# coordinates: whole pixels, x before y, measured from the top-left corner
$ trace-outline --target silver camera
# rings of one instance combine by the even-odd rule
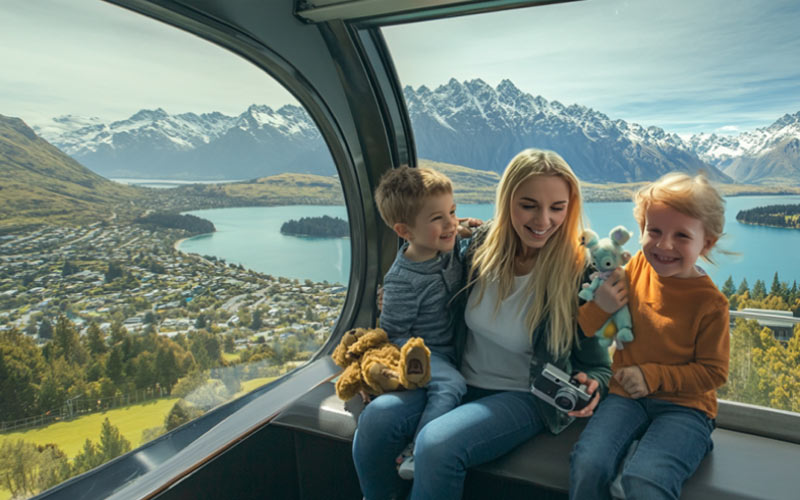
[[[535,378],[531,388],[532,393],[561,411],[567,412],[580,410],[589,404],[593,396],[586,391],[587,387],[568,375],[564,372],[551,364],[547,363],[539,376]]]

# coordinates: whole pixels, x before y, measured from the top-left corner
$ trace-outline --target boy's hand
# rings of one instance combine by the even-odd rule
[[[643,374],[639,366],[630,366],[619,369],[613,376],[622,386],[625,391],[634,399],[638,399],[647,396],[650,392],[648,388]]]
[[[586,391],[590,394],[595,394],[590,403],[581,410],[569,412],[568,415],[574,417],[583,418],[591,416],[599,403],[600,395],[599,391],[596,393],[599,384],[597,380],[591,379],[583,372],[579,372],[574,375],[574,377],[578,382],[587,386]]]
[[[383,291],[383,286],[379,285],[376,292],[376,303],[378,310],[378,311],[382,311]]]
[[[472,228],[477,227],[483,224],[483,222],[481,219],[473,218],[459,218],[458,233],[462,238],[468,238],[472,236]]]
[[[368,404],[371,400],[371,396],[362,389],[359,390],[359,394],[361,397],[362,401],[364,405]]]
[[[611,314],[617,311],[628,303],[628,286],[624,269],[618,267],[595,291],[594,302],[605,312]]]

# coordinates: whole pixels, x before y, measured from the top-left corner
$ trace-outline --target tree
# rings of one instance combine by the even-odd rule
[[[736,319],[735,324],[731,332],[730,357],[728,381],[718,392],[720,398],[758,405],[765,405],[768,401],[759,387],[759,379],[758,368],[753,357],[753,350],[762,346],[760,334],[761,328],[755,320]]]
[[[225,335],[223,342],[223,347],[225,352],[228,353],[233,353],[235,350],[235,344],[232,334],[227,334],[229,335]]]
[[[741,295],[746,292],[749,292],[749,286],[747,281],[744,277],[738,288],[736,292],[737,295]]]
[[[96,322],[92,321],[87,329],[86,335],[88,348],[92,355],[96,357],[107,352],[108,348],[105,341],[105,336],[100,329]]]
[[[147,311],[144,316],[143,321],[146,324],[152,324],[156,322],[157,318],[153,311]]]
[[[779,279],[778,274],[779,273],[775,272],[772,284],[770,290],[770,294],[773,295],[780,295],[782,291],[781,283]]]
[[[250,325],[250,329],[254,331],[258,331],[263,326],[262,317],[262,312],[260,309],[256,309],[252,315],[252,321]]]
[[[117,427],[112,425],[107,417],[103,421],[100,437],[99,453],[102,457],[104,462],[108,461],[130,450],[131,446],[130,442],[122,435]]]
[[[106,375],[113,383],[118,385],[122,383],[124,378],[124,357],[120,346],[113,346],[106,363]]]
[[[12,498],[27,497],[61,482],[70,476],[70,468],[66,455],[54,444],[38,445],[22,440],[13,441],[5,440],[0,445],[0,484],[11,493]]]
[[[123,270],[121,264],[115,261],[110,261],[108,264],[107,270],[105,274],[105,282],[110,283],[116,279],[123,276]]]
[[[157,376],[155,368],[156,356],[154,353],[148,351],[144,351],[134,358],[132,365],[135,371],[134,382],[137,389],[142,389],[155,386],[157,380]]]
[[[39,325],[38,335],[40,339],[53,339],[53,326],[47,318],[43,318]]]
[[[13,420],[36,414],[38,394],[40,389],[41,375],[46,367],[40,351],[31,338],[13,328],[7,332],[0,332],[0,402],[0,420]]]
[[[90,470],[102,464],[103,460],[101,455],[92,441],[87,438],[81,451],[73,459],[73,473],[76,475]]]
[[[198,416],[199,416],[203,413],[191,407],[185,400],[181,399],[175,403],[165,419],[165,425],[167,432],[185,423],[190,421]]]
[[[795,326],[793,337],[784,345],[775,339],[770,330],[765,327],[760,333],[761,346],[753,348],[753,358],[758,368],[759,379],[758,383],[759,389],[768,395],[768,405],[773,408],[796,412],[800,412],[800,327]]]
[[[250,325],[252,322],[252,318],[250,313],[246,306],[241,306],[238,311],[239,325],[244,326]]]
[[[735,287],[732,276],[729,276],[725,282],[721,290],[724,295],[729,298],[734,294],[736,290]]]
[[[754,300],[761,300],[765,298],[767,294],[766,289],[765,283],[760,279],[755,282],[751,295]]]
[[[219,340],[216,335],[210,333],[204,330],[198,330],[190,333],[190,349],[196,361],[201,368],[206,369],[219,365],[221,358],[221,349]]]
[[[201,329],[206,328],[206,322],[207,324],[206,318],[204,314],[199,314],[197,317],[194,325],[196,329]]]
[[[65,315],[59,315],[57,322],[53,340],[54,352],[54,356],[58,357],[62,357],[68,362],[74,364],[84,364],[88,357],[83,347],[80,342],[79,336],[73,325]]]
[[[174,351],[170,348],[165,346],[160,346],[157,351],[156,355],[155,364],[156,379],[159,385],[170,393],[180,376],[180,369],[177,363]]]

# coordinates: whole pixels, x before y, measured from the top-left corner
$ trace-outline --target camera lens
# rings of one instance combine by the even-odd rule
[[[560,408],[566,411],[571,411],[575,406],[577,401],[575,395],[569,392],[563,390],[559,390],[556,395],[554,399],[555,404]]]

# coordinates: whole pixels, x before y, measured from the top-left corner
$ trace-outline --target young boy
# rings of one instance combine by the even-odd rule
[[[427,386],[427,402],[413,438],[427,423],[457,406],[466,392],[466,382],[455,365],[455,354],[453,340],[453,324],[447,310],[448,303],[462,284],[462,264],[459,250],[454,250],[461,228],[455,215],[452,182],[444,175],[434,170],[425,168],[410,168],[404,166],[387,172],[382,178],[375,192],[375,199],[382,218],[405,242],[397,253],[395,260],[384,278],[380,325],[387,333],[391,341],[401,347],[410,337],[421,337],[431,351],[431,379]],[[403,479],[413,479],[413,440],[398,458],[398,472]]]
[[[574,448],[571,456],[570,499],[610,498],[609,487],[632,442],[639,439],[638,445],[622,466],[621,485],[627,499],[647,499],[678,498],[684,481],[691,476],[713,445],[711,436],[717,411],[716,389],[726,382],[729,362],[729,308],[727,300],[696,262],[701,257],[710,262],[709,253],[724,231],[724,200],[704,177],[672,173],[643,188],[636,194],[634,213],[642,233],[640,250],[625,267],[630,289],[628,296],[635,339],[614,354],[608,397],[600,403]],[[586,304],[580,309],[578,320],[583,332],[595,332],[618,306],[609,304],[601,299]]]

